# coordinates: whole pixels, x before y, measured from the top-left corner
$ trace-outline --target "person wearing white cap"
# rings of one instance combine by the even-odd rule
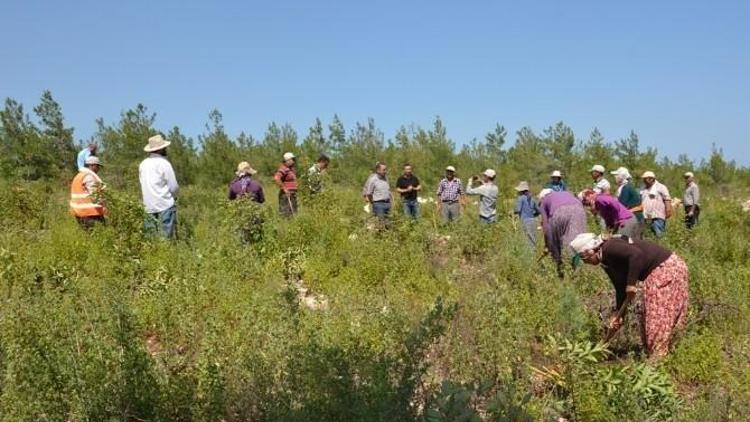
[[[683,202],[685,213],[685,224],[688,229],[692,229],[698,222],[701,209],[700,204],[700,191],[695,179],[694,173],[690,172],[685,172],[684,177],[686,184],[686,189],[683,196]]]
[[[531,194],[528,182],[522,181],[515,188],[518,194],[514,212],[520,219],[523,225],[524,232],[533,250],[536,245],[536,234],[537,222],[536,218],[541,214],[535,200]]]
[[[176,234],[177,215],[176,206],[176,197],[179,187],[172,165],[167,159],[167,147],[171,144],[160,134],[148,138],[148,143],[144,150],[150,155],[139,164],[139,177],[146,216],[145,226],[146,232],[154,232],[164,238],[174,238]]]
[[[445,177],[439,183],[437,191],[437,198],[438,210],[442,216],[443,223],[448,223],[457,219],[460,215],[464,200],[463,196],[465,192],[460,179],[455,177],[456,169],[452,166],[447,166],[445,172]]]
[[[274,174],[273,179],[279,188],[278,201],[279,211],[282,216],[289,217],[297,213],[297,192],[298,188],[297,177],[295,170],[296,158],[293,153],[288,152],[283,155],[281,164],[278,169]]]
[[[466,189],[466,195],[477,195],[480,197],[479,204],[479,222],[486,224],[490,224],[496,222],[497,213],[496,208],[498,193],[498,188],[495,183],[496,173],[493,169],[487,169],[482,174],[483,179],[482,184],[478,186],[474,186],[479,180],[479,176],[473,176],[472,181]]]
[[[669,250],[653,242],[618,237],[606,238],[590,233],[584,233],[577,236],[569,245],[575,254],[574,261],[580,259],[587,264],[601,266],[609,277],[615,289],[616,313],[608,324],[608,332],[604,342],[609,341],[621,326],[629,304],[633,301],[638,291],[642,291],[642,308],[639,313],[643,345],[651,361],[658,360],[668,353],[670,340],[674,331],[684,327],[688,312],[689,290],[689,272],[684,260]]]
[[[78,173],[74,178],[71,184],[69,206],[70,212],[76,219],[79,225],[84,229],[89,230],[96,224],[105,221],[105,217],[107,210],[100,194],[106,188],[98,174],[101,167],[101,161],[95,156],[90,156],[85,160],[83,168],[80,168]]]
[[[261,204],[265,202],[264,192],[262,187],[257,181],[251,178],[258,172],[251,167],[249,163],[242,161],[238,166],[235,179],[229,184],[229,200],[235,200],[239,198],[247,198],[254,202]]]
[[[644,221],[640,195],[638,191],[633,185],[631,176],[627,168],[621,167],[610,173],[615,176],[615,180],[617,185],[617,197],[620,203],[630,210],[636,218],[638,225],[637,230],[632,233],[633,236],[640,239],[642,234]]]
[[[556,170],[551,173],[550,177],[550,181],[545,184],[544,187],[546,189],[550,189],[557,192],[566,191],[567,189],[566,183],[562,179],[562,173],[558,170]]]
[[[601,165],[596,164],[592,167],[590,171],[593,182],[592,189],[597,193],[604,193],[609,194],[611,186],[608,180],[604,178],[605,168]]]
[[[643,187],[640,191],[645,220],[650,226],[652,231],[657,238],[663,237],[666,233],[667,226],[666,222],[672,215],[672,200],[669,191],[666,186],[656,180],[656,175],[651,171],[647,171],[642,174]]]

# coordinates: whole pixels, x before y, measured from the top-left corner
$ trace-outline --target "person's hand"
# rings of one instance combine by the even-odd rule
[[[616,332],[622,327],[623,323],[623,318],[618,316],[615,316],[610,319],[608,326],[609,330],[610,330],[610,334],[614,334]]]

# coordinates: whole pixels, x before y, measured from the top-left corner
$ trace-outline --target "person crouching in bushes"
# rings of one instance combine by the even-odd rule
[[[689,275],[687,266],[683,259],[671,251],[653,242],[642,240],[635,240],[620,236],[607,239],[592,233],[584,233],[577,236],[569,245],[575,254],[574,261],[578,258],[588,264],[601,266],[609,277],[615,289],[617,313],[609,322],[608,327],[607,342],[622,326],[625,312],[634,299],[637,292],[641,292],[643,305],[639,314],[639,319],[643,346],[651,360],[657,360],[668,354],[670,341],[677,330],[685,326],[688,310],[689,292],[688,287]]]
[[[580,196],[584,205],[590,207],[593,213],[601,218],[605,223],[606,229],[613,234],[618,234],[627,236],[631,238],[640,238],[640,225],[635,215],[615,197],[607,194],[598,194],[592,190],[581,191]]]
[[[258,173],[246,162],[241,162],[238,166],[235,179],[229,185],[229,189],[228,196],[229,200],[235,202],[236,207],[232,208],[236,226],[239,232],[241,239],[244,243],[249,243],[262,240],[263,224],[263,218],[261,212],[260,204],[265,202],[263,187],[251,177]]]

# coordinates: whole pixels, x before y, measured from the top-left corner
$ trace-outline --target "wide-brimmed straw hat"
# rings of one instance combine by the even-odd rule
[[[605,168],[601,165],[597,165],[599,164],[595,165],[591,168],[590,172],[597,172],[603,174],[605,173]]]
[[[446,171],[454,172],[455,174],[456,170],[454,166],[447,166],[446,169]]]
[[[550,177],[555,177],[562,178],[562,173],[558,170],[556,170],[551,173]]]
[[[149,138],[147,146],[143,148],[145,152],[153,152],[161,150],[169,146],[170,142],[164,139],[162,135],[158,134]]]
[[[101,162],[97,156],[90,156],[86,158],[85,163],[86,166],[92,165],[96,165],[103,166]]]
[[[641,177],[643,179],[649,178],[653,178],[655,179],[656,177],[655,173],[651,171],[647,171],[643,173]]]
[[[524,181],[521,181],[515,188],[516,191],[519,192],[527,191],[529,190],[529,186],[528,182]]]
[[[249,163],[244,161],[240,163],[239,162],[236,173],[239,176],[243,174],[256,175],[257,171],[251,167]]]

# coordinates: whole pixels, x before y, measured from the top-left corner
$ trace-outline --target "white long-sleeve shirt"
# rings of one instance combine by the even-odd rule
[[[162,155],[151,153],[146,159],[142,161],[139,167],[139,176],[142,192],[144,206],[146,213],[158,213],[168,209],[175,205],[175,198],[179,188],[174,171],[169,161]]]

